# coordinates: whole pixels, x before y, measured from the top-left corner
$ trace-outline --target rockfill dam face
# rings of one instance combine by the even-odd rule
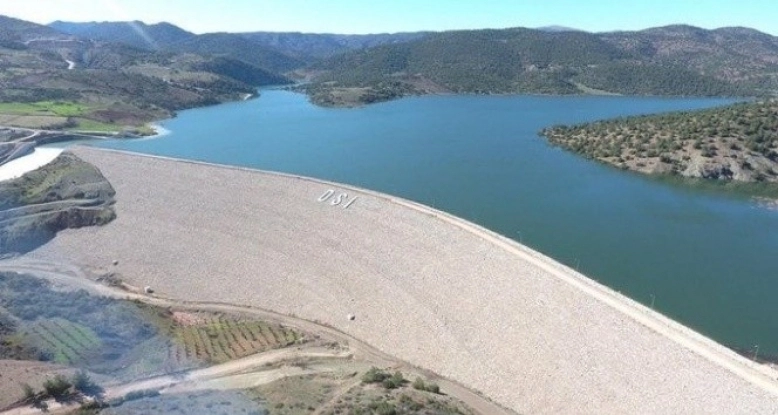
[[[63,231],[52,241],[28,255],[47,261],[64,261],[92,269],[110,269],[135,286],[153,286],[157,294],[172,298],[256,306],[328,324],[414,365],[421,366],[476,390],[518,413],[580,414],[585,413],[687,413],[768,414],[778,412],[777,374],[534,251],[476,225],[425,206],[383,194],[318,180],[245,169],[80,147],[72,151],[99,168],[115,188],[117,218],[106,226]]]

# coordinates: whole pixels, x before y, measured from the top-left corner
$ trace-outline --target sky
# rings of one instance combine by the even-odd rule
[[[590,31],[636,30],[652,27],[681,23],[707,28],[730,26],[745,26],[778,36],[778,0],[494,0],[0,0],[0,14],[44,24],[57,20],[76,21],[115,21],[140,20],[149,23],[166,21],[196,33],[216,32],[281,31],[358,34],[412,31],[520,27],[536,27],[559,25]]]

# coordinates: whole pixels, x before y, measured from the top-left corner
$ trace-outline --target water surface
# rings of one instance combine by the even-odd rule
[[[475,222],[528,245],[647,305],[653,301],[656,309],[728,345],[778,353],[778,259],[778,212],[759,206],[740,195],[668,184],[592,162],[548,145],[536,132],[546,126],[627,115],[707,107],[728,102],[714,99],[670,99],[625,97],[441,96],[411,98],[355,109],[328,109],[311,106],[304,96],[280,90],[265,90],[259,99],[181,112],[178,117],[162,124],[172,133],[155,140],[103,143],[106,147],[292,173],[352,184],[422,202]]]

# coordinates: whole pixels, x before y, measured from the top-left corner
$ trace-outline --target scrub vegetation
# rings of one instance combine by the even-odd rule
[[[756,102],[741,103],[719,108],[645,116],[630,117],[571,126],[557,126],[545,129],[541,133],[554,144],[579,154],[622,168],[647,173],[760,185],[767,191],[767,195],[778,194],[778,101],[768,100]]]

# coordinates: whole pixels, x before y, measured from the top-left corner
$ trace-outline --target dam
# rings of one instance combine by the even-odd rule
[[[117,219],[105,226],[62,231],[54,240],[27,255],[40,260],[65,262],[93,270],[111,270],[133,285],[154,287],[158,295],[185,300],[220,302],[260,307],[330,325],[405,361],[430,370],[480,392],[496,402],[519,413],[722,413],[765,414],[778,412],[778,372],[756,363],[531,249],[467,221],[417,203],[363,189],[303,177],[77,146],[70,151],[99,168],[117,191]]]

